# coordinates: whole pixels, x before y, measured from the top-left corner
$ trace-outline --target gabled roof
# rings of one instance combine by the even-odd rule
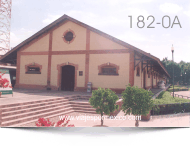
[[[93,32],[100,34],[100,35],[109,39],[121,45],[138,52],[152,59],[158,63],[164,71],[168,77],[170,77],[169,73],[167,71],[164,67],[159,58],[158,58],[154,56],[149,53],[147,53],[125,42],[118,39],[103,32],[81,22],[75,19],[70,17],[67,15],[63,15],[63,16],[53,22],[36,33],[24,41],[22,42],[18,45],[8,52],[3,56],[0,59],[2,61],[4,61],[7,57],[10,58],[12,57],[10,56],[15,56],[16,52],[22,47],[30,42],[37,37],[38,37],[44,33],[48,31],[57,25],[67,20],[71,21],[90,30]]]

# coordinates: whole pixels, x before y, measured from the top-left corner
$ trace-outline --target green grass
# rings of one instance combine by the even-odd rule
[[[179,103],[185,103],[190,102],[190,100],[189,99],[185,99],[177,97],[172,98],[174,97],[169,94],[171,93],[167,91],[163,91],[155,100],[154,98],[154,104],[164,104]]]
[[[174,87],[174,91],[177,91],[182,89],[186,89],[190,90],[190,88],[188,88],[185,86],[181,86],[175,85]],[[169,92],[173,92],[173,87],[172,84],[168,90]]]

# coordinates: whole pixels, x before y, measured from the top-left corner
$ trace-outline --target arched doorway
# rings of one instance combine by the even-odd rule
[[[74,91],[75,83],[75,67],[70,65],[66,65],[61,68],[62,69],[61,80],[61,90],[66,91]]]

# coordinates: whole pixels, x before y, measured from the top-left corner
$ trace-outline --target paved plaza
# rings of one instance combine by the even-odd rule
[[[190,125],[190,117],[188,113],[184,113],[186,114],[178,114],[159,116],[151,116],[151,119],[148,121],[139,121],[139,127],[189,127]],[[99,127],[101,122],[98,118],[101,115],[96,114],[92,114],[78,113],[75,112],[70,114],[67,116],[74,117],[76,118],[72,120],[70,120],[69,124],[74,124],[75,127]],[[116,118],[109,119],[105,119],[104,122],[104,126],[107,127],[135,127],[135,121],[133,120],[133,116],[127,115],[126,118],[122,118],[126,115],[121,111],[120,111]],[[31,122],[31,123],[20,125],[20,127],[35,127],[35,122]],[[55,122],[56,122],[59,120],[59,116],[51,118],[50,117],[50,121]],[[91,116],[92,117],[93,115],[94,119],[92,120]],[[78,121],[77,119],[78,116]]]
[[[13,89],[13,95],[2,95],[0,98],[0,106],[2,105],[18,103],[34,101],[47,99],[63,97],[73,95],[78,95],[91,96],[91,93],[78,92],[66,91],[56,91],[40,90],[24,89]]]
[[[29,90],[19,89],[14,89],[13,96],[11,95],[3,95],[0,99],[0,106],[8,104],[20,103],[32,101],[37,101],[46,99],[50,99],[62,97],[66,97],[76,95],[91,96],[91,93],[77,92],[73,92],[53,91]],[[151,116],[151,119],[148,121],[140,121],[139,123],[139,127],[189,127],[190,123],[190,118],[188,113],[182,113],[180,114],[169,115],[161,116]],[[100,126],[100,119],[97,119],[100,116],[97,114],[87,114],[79,112],[73,112],[66,115],[70,116],[75,117],[74,119],[70,120],[69,124],[74,124],[76,128],[77,127],[93,127]],[[135,122],[131,117],[130,115],[125,116],[123,112],[121,111],[120,111],[117,116],[116,118],[106,118],[104,121],[104,125],[110,127],[135,127]],[[31,127],[35,126],[35,121],[32,121],[32,122],[19,125],[21,127]],[[61,115],[58,116],[49,118],[51,121],[56,122],[59,120],[59,116],[63,116]],[[93,116],[97,118],[95,119],[87,120],[87,116]],[[179,91],[182,92],[180,93],[185,95],[189,94],[189,91]],[[80,119],[76,119],[77,115],[79,117],[80,115]]]

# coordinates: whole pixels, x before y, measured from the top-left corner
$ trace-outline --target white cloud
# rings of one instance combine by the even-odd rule
[[[184,14],[190,17],[190,10],[188,11],[184,11]]]
[[[126,14],[127,16],[130,15],[136,19],[137,17],[141,15],[145,17],[149,16],[150,15],[147,10],[138,8],[129,8],[127,9],[119,11],[122,12]]]
[[[154,0],[129,0],[129,3],[135,3],[133,4],[140,3],[149,3],[153,1]]]
[[[184,8],[176,4],[170,3],[165,3],[161,5],[159,6],[161,7],[159,7],[162,12],[167,13],[177,13],[179,12]]]
[[[139,33],[132,31],[129,32],[129,31],[126,33],[122,34],[118,36],[117,37],[117,38],[122,40],[128,43],[135,41],[138,42],[150,41],[150,38],[148,38],[145,36]]]
[[[47,25],[51,23],[62,16],[63,15],[48,15],[48,18],[47,18],[42,21],[43,23],[43,24]]]
[[[72,17],[75,18],[80,21],[87,24],[88,25],[92,26],[98,29],[99,28],[107,26],[116,25],[122,25],[120,24],[126,25],[127,21],[127,19],[120,18],[118,17],[114,17],[113,15],[105,16],[107,17],[97,15],[93,13],[89,12],[81,11],[76,11],[72,10],[74,11],[69,11],[67,14]]]
[[[154,0],[109,0],[108,4],[109,2],[109,4],[114,6],[115,5],[128,4],[134,4],[145,3],[149,3],[153,1]]]
[[[10,32],[10,46],[13,47],[14,47],[20,43],[33,35],[36,31],[34,30],[30,30],[23,28],[22,28],[18,30],[13,32]]]
[[[165,34],[162,34],[163,37],[170,37],[172,35],[168,33]]]

